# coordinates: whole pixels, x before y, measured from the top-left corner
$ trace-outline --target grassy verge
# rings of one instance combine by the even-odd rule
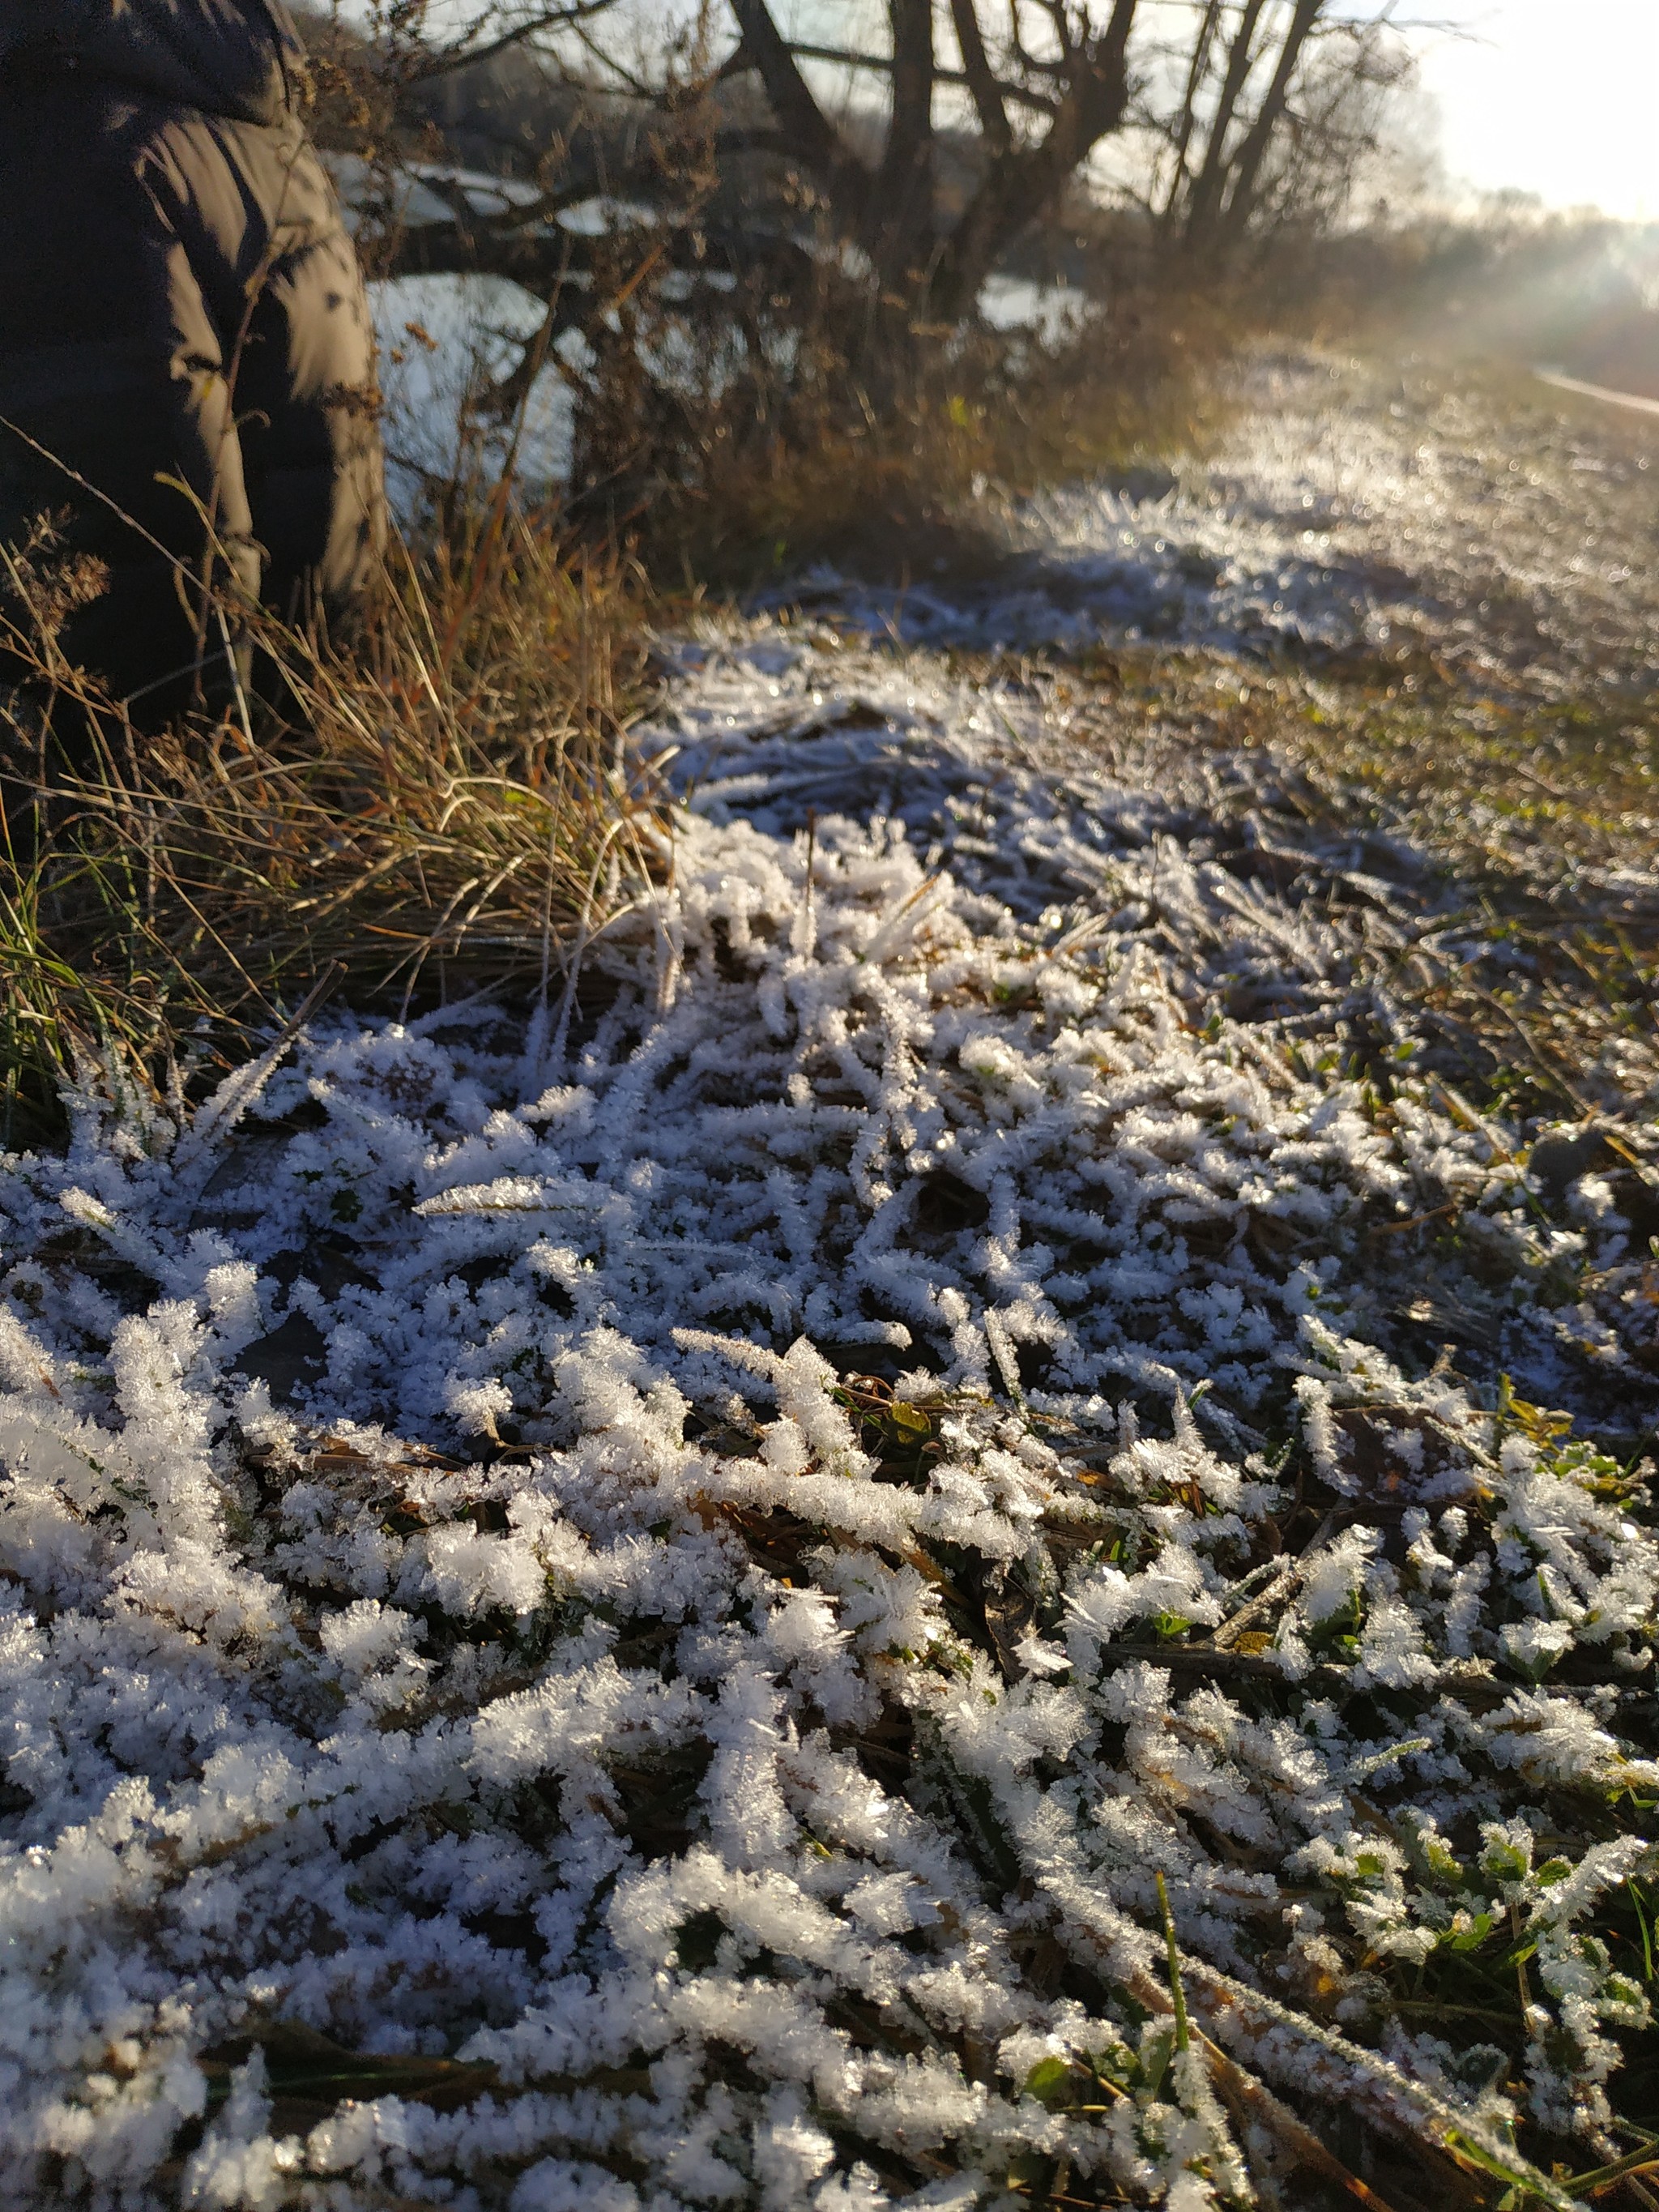
[[[1650,466],[1659,456],[1654,422],[1554,391],[1504,364],[1421,364],[1403,373],[1365,371],[1364,380],[1445,442],[1443,403],[1468,445],[1455,457],[1513,505],[1514,539],[1504,508],[1454,585],[1426,579],[1429,593],[1463,591],[1444,611],[1456,628],[1438,637],[1431,614],[1385,647],[1249,660],[1139,646],[1051,659],[1046,677],[1067,697],[1076,724],[1134,777],[1154,783],[1204,761],[1232,763],[1230,805],[1247,812],[1271,785],[1302,823],[1353,842],[1352,867],[1389,874],[1388,840],[1407,838],[1431,872],[1417,886],[1395,885],[1405,933],[1387,978],[1392,994],[1439,1044],[1445,1071],[1483,1109],[1525,1117],[1606,1115],[1617,1089],[1632,1103],[1659,1075],[1659,899],[1651,878],[1659,838],[1659,693],[1653,689],[1644,544],[1652,533]],[[1478,653],[1471,653],[1469,615],[1479,611]]]
[[[1332,799],[1410,826],[1464,890],[1468,927],[1458,951],[1420,954],[1404,981],[1429,1013],[1469,1040],[1469,1067],[1497,1104],[1510,1097],[1583,1115],[1597,1109],[1578,1073],[1616,1043],[1625,1046],[1632,1076],[1659,1058],[1659,906],[1632,884],[1650,868],[1659,819],[1659,713],[1594,696],[1544,703],[1444,698],[1426,702],[1385,696],[1305,705],[1289,731],[1293,749]]]

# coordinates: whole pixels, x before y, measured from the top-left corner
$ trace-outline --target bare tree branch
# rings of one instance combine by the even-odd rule
[[[890,78],[895,66],[891,56],[792,40],[790,48],[798,60],[821,62],[883,78]],[[1054,96],[991,75],[988,88],[994,99],[1050,117],[1057,111]],[[934,66],[935,84],[973,90],[967,71]],[[953,4],[971,6],[971,0],[953,0]]]
[[[1197,118],[1197,101],[1208,71],[1210,58],[1220,19],[1221,0],[1204,0],[1203,13],[1193,44],[1176,131],[1173,172],[1165,202],[1166,211],[1178,205],[1188,178],[1188,162]]]
[[[488,9],[454,40],[441,46],[421,42],[415,47],[410,82],[434,78],[483,64],[497,57],[557,32],[573,30],[615,9],[618,0],[570,0],[570,5],[533,9],[488,40],[481,34],[493,17]]]
[[[1003,92],[990,62],[974,0],[951,0],[952,20],[963,65],[963,76],[969,89],[985,140],[994,156],[1006,156],[1012,146],[1012,134]]]
[[[759,74],[779,125],[792,140],[800,161],[830,188],[845,168],[846,156],[836,132],[821,111],[802,75],[791,48],[780,32],[766,0],[731,0],[741,34],[743,51]]]
[[[1255,184],[1269,145],[1285,112],[1290,86],[1306,41],[1323,10],[1326,0],[1295,0],[1291,22],[1285,31],[1272,81],[1258,108],[1257,114],[1231,162],[1231,178],[1225,206],[1219,213],[1217,228],[1223,236],[1237,237],[1245,226],[1252,211]]]

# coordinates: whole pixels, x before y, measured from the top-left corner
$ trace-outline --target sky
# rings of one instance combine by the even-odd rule
[[[1457,32],[1415,31],[1426,86],[1439,108],[1443,158],[1451,176],[1484,188],[1520,187],[1553,205],[1595,204],[1616,217],[1659,218],[1659,0],[1407,0],[1399,20],[1452,23]]]

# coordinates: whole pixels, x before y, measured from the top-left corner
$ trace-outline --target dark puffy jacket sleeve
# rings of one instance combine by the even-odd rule
[[[24,57],[47,65],[58,61],[129,86],[143,95],[256,123],[277,124],[292,106],[304,56],[284,0],[0,0],[0,66]]]

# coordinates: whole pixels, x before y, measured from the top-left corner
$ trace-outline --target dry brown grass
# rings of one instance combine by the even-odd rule
[[[983,333],[942,353],[903,398],[858,404],[855,378],[831,376],[759,405],[752,391],[709,398],[696,415],[697,447],[675,489],[642,523],[641,551],[665,586],[751,587],[827,562],[875,580],[899,580],[946,566],[959,575],[1006,556],[994,511],[1006,497],[1047,484],[1206,449],[1227,415],[1217,372],[1239,334],[1204,302],[1182,298],[1092,314],[1074,337],[1047,348],[1009,334]]]
[[[647,661],[639,580],[620,562],[569,557],[547,532],[499,501],[424,561],[398,546],[375,619],[356,650],[340,653],[258,618],[254,626],[270,704],[241,688],[217,719],[200,714],[154,738],[137,734],[120,707],[52,653],[52,641],[13,629],[10,641],[33,656],[39,680],[5,707],[14,757],[48,725],[93,732],[77,774],[63,778],[45,851],[0,861],[0,945],[8,1142],[50,1122],[57,1085],[89,1055],[121,1060],[131,1079],[176,1085],[176,1040],[190,1033],[213,1060],[282,1023],[321,979],[392,1012],[484,988],[543,999],[568,963],[573,939],[618,911],[654,867],[653,792],[626,757],[625,736],[646,696]]]

